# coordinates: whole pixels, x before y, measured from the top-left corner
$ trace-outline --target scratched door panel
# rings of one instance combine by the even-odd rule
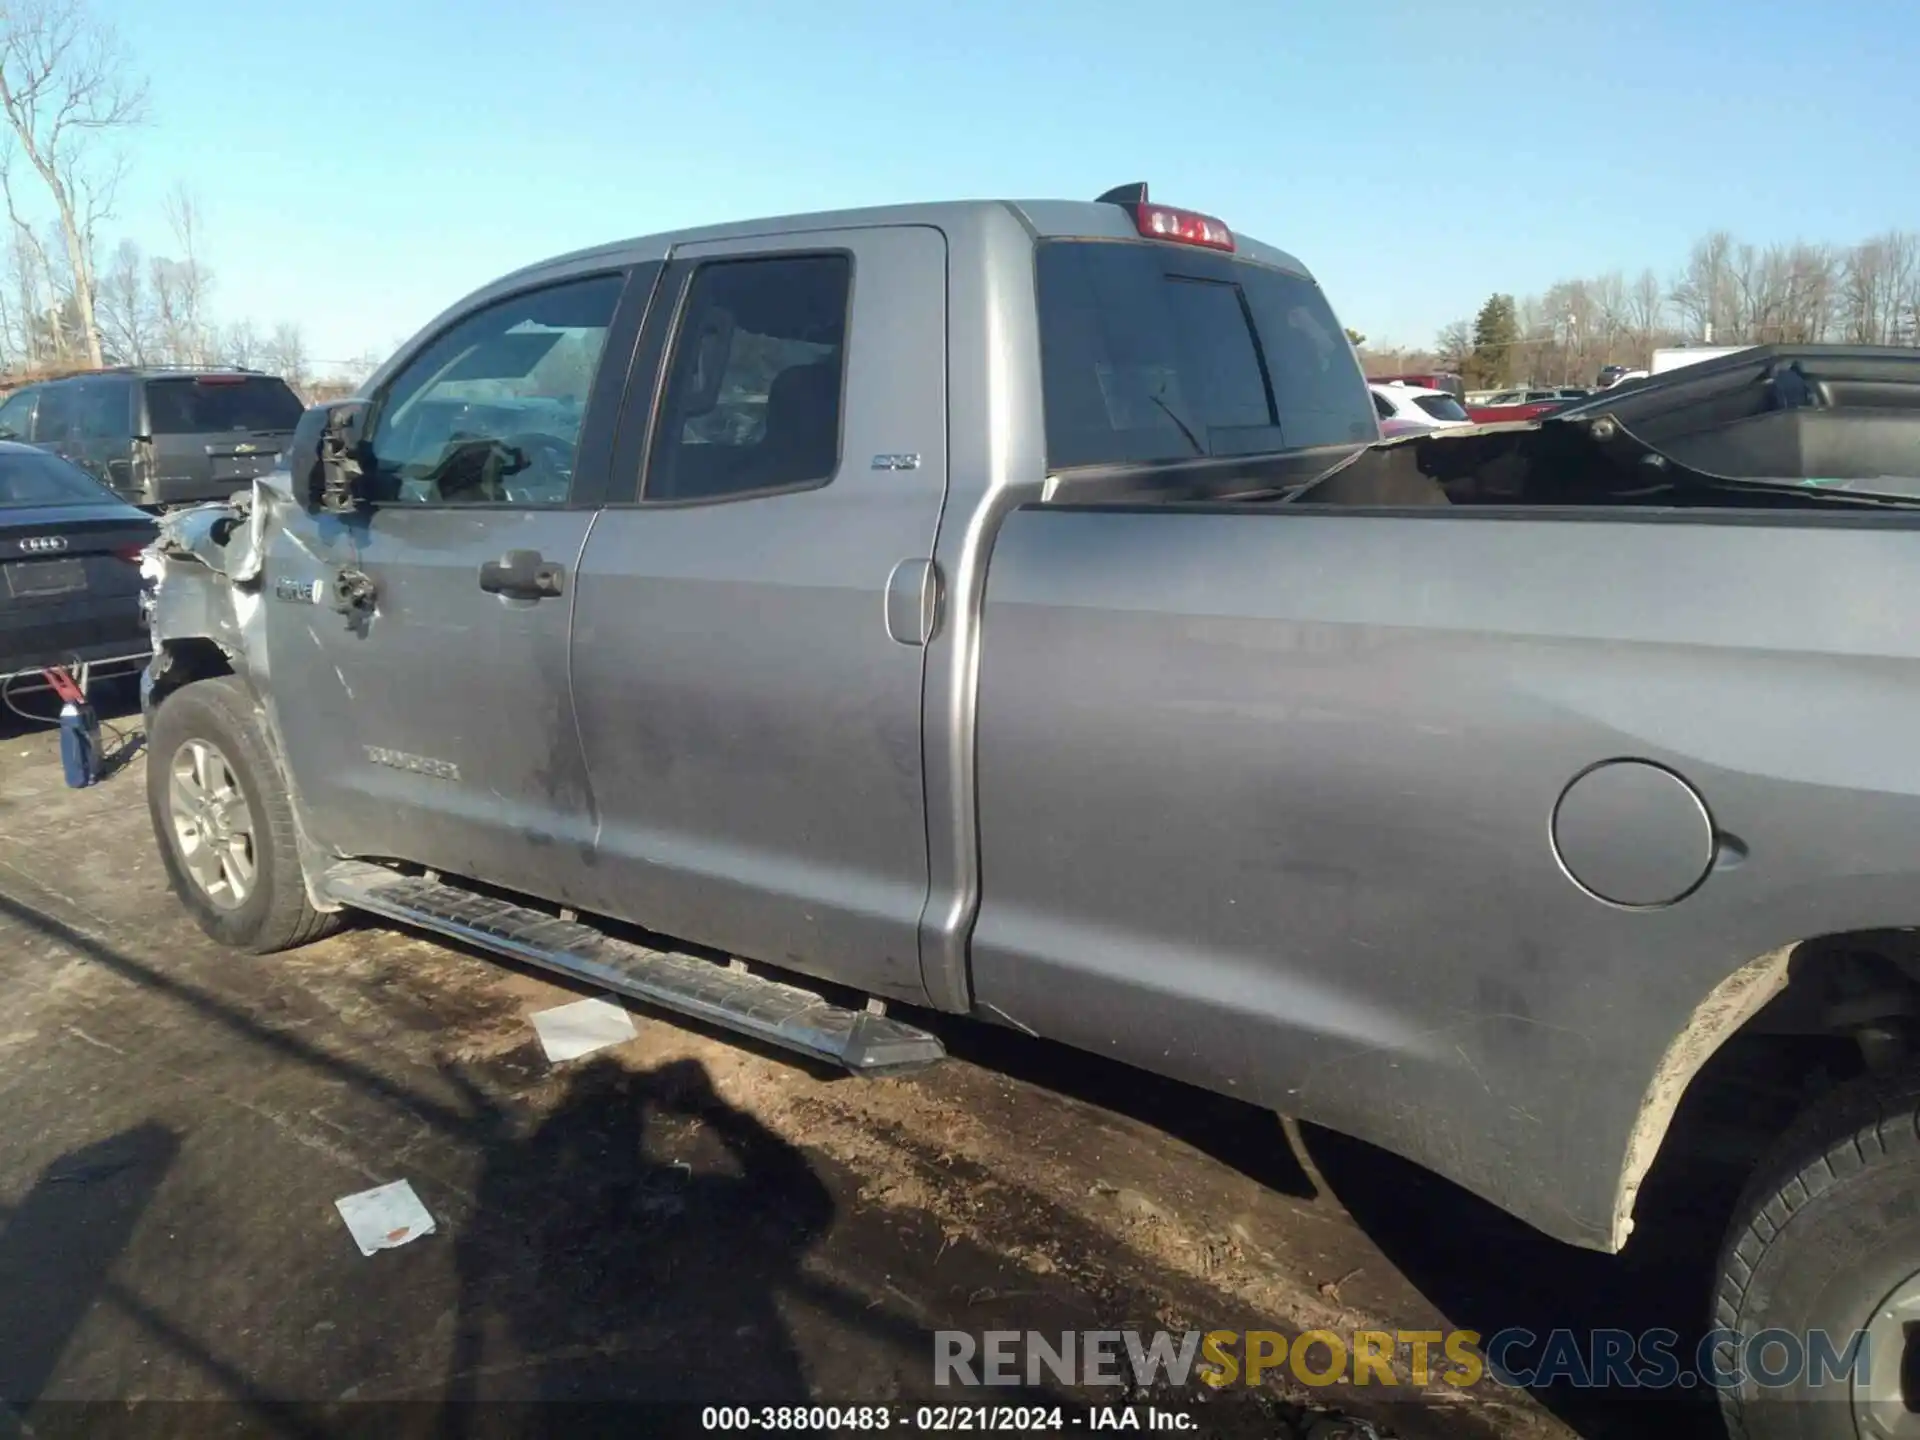
[[[603,821],[588,904],[677,935],[901,998],[922,999],[916,928],[928,887],[920,712],[924,655],[918,581],[932,552],[945,490],[945,236],[930,227],[885,227],[681,247],[679,335],[700,323],[701,269],[810,256],[808,273],[850,275],[837,372],[828,316],[813,317],[811,365],[785,368],[766,385],[742,383],[692,421],[677,406],[672,356],[647,464],[647,501],[603,511],[583,557],[573,650],[574,681],[588,766]],[[756,425],[778,426],[779,395],[811,379],[826,387],[842,375],[837,454],[811,479],[782,490],[726,495],[660,494],[662,444],[754,439]],[[752,338],[734,342],[734,356],[779,348],[752,329],[807,331],[809,317],[754,314],[779,309],[738,276],[714,281]],[[790,296],[801,272],[789,268],[771,294]],[[645,396],[626,423],[646,426]],[[634,477],[613,475],[612,495]]]

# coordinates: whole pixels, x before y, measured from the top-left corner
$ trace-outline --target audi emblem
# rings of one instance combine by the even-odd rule
[[[42,553],[64,551],[68,545],[67,539],[60,536],[29,537],[20,542],[21,551],[29,553]]]

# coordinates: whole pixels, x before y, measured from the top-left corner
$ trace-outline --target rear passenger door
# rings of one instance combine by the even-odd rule
[[[931,227],[884,227],[679,247],[649,325],[622,429],[609,505],[596,522],[581,561],[571,665],[581,735],[602,824],[584,906],[681,937],[900,998],[922,999],[916,930],[928,887],[921,726],[922,674],[935,594],[931,557],[946,487],[946,238]],[[640,383],[656,366],[658,392]]]

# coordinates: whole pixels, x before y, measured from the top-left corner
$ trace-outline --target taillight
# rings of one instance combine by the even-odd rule
[[[1212,216],[1150,202],[1144,182],[1116,188],[1099,197],[1099,202],[1119,205],[1132,215],[1137,230],[1143,237],[1216,249],[1231,252],[1236,248],[1233,236],[1224,222]]]
[[[1235,242],[1230,231],[1223,221],[1200,213],[1154,204],[1142,204],[1132,208],[1137,230],[1145,237],[1229,251],[1235,250]]]
[[[144,544],[137,543],[115,546],[112,551],[115,558],[136,565],[140,564],[144,551],[148,547]]]

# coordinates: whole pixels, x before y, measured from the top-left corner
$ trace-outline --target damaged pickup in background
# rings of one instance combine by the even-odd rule
[[[727,226],[584,251],[508,277],[458,304],[379,371],[360,400],[308,412],[282,469],[236,503],[169,516],[156,554],[149,802],[174,889],[209,934],[256,952],[302,943],[353,909],[423,927],[873,1074],[939,1059],[938,1011],[1016,1027],[1352,1134],[1425,1165],[1568,1243],[1621,1248],[1677,1108],[1726,1054],[1755,1047],[1809,1106],[1756,1134],[1757,1169],[1728,1231],[1712,1313],[1732,1343],[1765,1329],[1868,1331],[1896,1403],[1906,1332],[1879,1319],[1920,1301],[1920,1084],[1910,1043],[1920,1004],[1920,803],[1908,739],[1920,699],[1920,359],[1913,352],[1775,346],[1614,389],[1541,420],[1380,443],[1368,389],[1331,309],[1300,262],[1132,186],[1096,201],[917,206]],[[1727,1400],[1749,1437],[1800,1432],[1751,1384]]]

